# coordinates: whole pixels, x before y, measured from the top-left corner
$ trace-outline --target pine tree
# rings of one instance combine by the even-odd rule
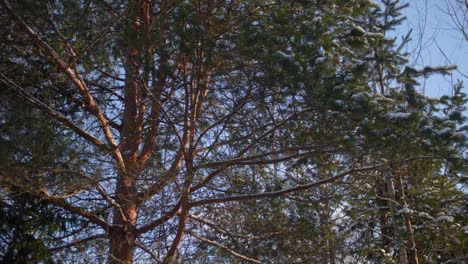
[[[0,169],[1,189],[11,198],[18,192],[25,194],[16,203],[28,205],[26,212],[52,213],[51,226],[40,224],[42,248],[47,248],[55,260],[67,262],[83,259],[89,262],[128,263],[141,261],[159,263],[235,261],[288,263],[301,262],[336,263],[351,261],[379,261],[432,259],[437,249],[454,250],[440,257],[446,259],[462,257],[460,243],[445,247],[444,232],[455,232],[457,239],[463,230],[457,224],[463,222],[456,181],[465,140],[462,113],[466,100],[459,86],[455,95],[438,100],[427,98],[416,92],[417,77],[451,70],[446,67],[415,69],[409,67],[395,40],[386,35],[401,21],[399,1],[384,1],[382,8],[370,1],[160,1],[137,0],[125,1],[2,1],[3,6],[0,81],[5,102],[14,102],[2,111],[2,124],[8,124],[2,135],[2,150],[11,162]],[[419,181],[436,185],[440,195],[422,196],[417,189]],[[424,212],[434,218],[434,228],[416,234],[414,226],[425,226]],[[420,203],[428,205],[439,199],[456,199],[450,206],[435,204],[428,211]],[[15,113],[30,113],[36,121],[14,120]],[[424,242],[429,236],[440,246],[434,251]],[[15,206],[11,204],[5,218],[13,218]],[[15,103],[27,109],[15,112]],[[34,186],[25,186],[31,177]],[[104,257],[99,246],[108,252]],[[63,213],[64,219],[53,217]]]

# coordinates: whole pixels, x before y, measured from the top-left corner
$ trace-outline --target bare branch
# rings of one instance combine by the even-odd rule
[[[108,194],[106,192],[99,184],[96,184],[96,188],[101,196],[112,206],[113,206],[120,215],[122,219],[126,222],[128,221],[120,205]]]
[[[136,246],[140,248],[151,256],[155,262],[156,261],[157,263],[161,263],[161,261],[151,250],[138,240],[136,240]]]
[[[384,165],[377,165],[373,166],[366,167],[354,169],[354,168],[346,171],[331,177],[321,180],[310,183],[297,186],[276,191],[251,194],[240,195],[227,197],[215,198],[211,198],[203,200],[196,201],[191,203],[191,207],[196,207],[209,204],[222,203],[235,201],[252,200],[282,196],[291,193],[295,192],[304,191],[313,187],[319,186],[325,184],[333,182],[355,172],[359,172],[363,171],[374,170],[383,166]]]
[[[105,136],[113,151],[112,153],[119,167],[122,171],[126,171],[125,164],[122,156],[117,147],[118,145],[115,141],[108,122],[96,103],[93,97],[90,93],[83,79],[77,70],[72,70],[70,67],[49,44],[43,41],[40,37],[23,19],[16,15],[10,3],[6,0],[2,0],[1,2],[9,16],[13,18],[16,23],[23,29],[36,46],[46,51],[50,57],[69,78],[76,86],[85,100],[86,104],[85,107],[90,113],[96,117]],[[75,58],[76,55],[70,46],[69,50]]]
[[[109,225],[106,221],[99,217],[79,207],[75,206],[72,205],[63,199],[45,197],[37,197],[49,203],[60,207],[72,213],[77,214],[84,217],[103,228],[106,232],[109,230]]]
[[[180,213],[181,202],[178,202],[174,208],[170,211],[162,216],[162,217],[151,222],[139,228],[135,231],[136,236],[140,236],[142,234],[147,232],[164,223],[171,218]]]
[[[61,250],[77,246],[78,245],[86,242],[104,238],[107,238],[107,234],[96,234],[98,235],[94,235],[84,238],[80,239],[76,239],[73,241],[67,244],[60,246],[48,249],[50,251],[48,252],[54,253]]]
[[[303,109],[305,110],[293,114],[288,117],[277,123],[272,127],[256,138],[253,139],[252,142],[245,147],[238,153],[234,159],[240,158],[258,143],[260,140],[273,133],[278,129],[289,121],[297,117],[302,114],[311,110],[312,109]],[[199,189],[220,173],[224,171],[228,168],[234,164],[224,163],[216,170],[212,172],[207,176],[199,183],[191,189],[192,192]]]
[[[107,152],[111,151],[112,149],[97,138],[85,131],[81,128],[65,117],[60,113],[48,106],[38,99],[30,95],[21,87],[2,73],[0,73],[0,81],[4,83],[7,87],[17,92],[16,95],[25,100],[30,105],[43,111],[50,116],[64,125],[69,128],[80,136],[99,148],[100,149]]]
[[[190,188],[193,177],[193,171],[189,168],[188,174],[185,180],[180,199],[181,209],[180,214],[178,214],[179,220],[178,218],[178,223],[177,232],[174,238],[171,246],[163,262],[163,263],[167,264],[172,263],[178,248],[184,236],[190,208],[189,200],[190,192]]]
[[[25,192],[38,199],[47,203],[57,206],[66,210],[73,214],[79,215],[85,218],[94,223],[102,228],[107,232],[109,229],[109,224],[103,219],[77,206],[72,205],[65,199],[52,196],[48,196],[47,194],[36,188],[30,188],[29,184],[25,184],[24,181],[28,180],[27,173],[24,169],[7,166],[0,166],[0,185],[3,189],[3,183],[6,182],[7,183],[6,190],[11,189],[17,189],[23,192]],[[21,180],[15,183],[14,179],[19,179]]]
[[[279,232],[267,233],[260,236],[254,235],[249,235],[235,234],[228,231],[219,227],[219,226],[201,217],[194,215],[190,214],[189,217],[190,218],[201,223],[205,224],[209,226],[218,232],[225,235],[238,238],[253,240],[259,240],[263,238],[272,236],[278,234],[279,234]]]
[[[286,148],[282,150],[275,151],[264,153],[257,155],[248,156],[224,161],[214,162],[207,163],[199,165],[199,168],[203,168],[218,167],[228,164],[231,166],[234,165],[244,165],[265,164],[269,164],[297,158],[317,153],[323,151],[314,149],[310,150],[313,147],[293,147],[289,148]],[[266,158],[278,155],[282,155],[282,156],[269,159]],[[309,151],[298,152],[301,150],[307,150]],[[295,151],[297,153],[291,153]]]
[[[260,261],[246,256],[239,253],[229,248],[214,241],[210,240],[206,238],[195,234],[195,233],[188,231],[187,233],[191,236],[201,241],[206,243],[217,247],[240,259],[247,261],[251,263],[261,263]]]

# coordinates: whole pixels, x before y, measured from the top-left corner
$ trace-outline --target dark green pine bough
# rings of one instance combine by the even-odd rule
[[[1,0],[0,33],[0,258],[3,263],[273,263],[455,263],[466,258],[466,220],[462,187],[466,172],[465,96],[462,82],[456,84],[451,95],[433,99],[421,94],[418,81],[432,74],[449,74],[453,67],[428,67],[421,69],[409,68],[405,47],[412,34],[395,39],[391,33],[404,19],[399,12],[407,6],[396,0],[385,0],[378,4],[368,0],[295,1],[133,0],[125,1],[63,0],[59,1]]]

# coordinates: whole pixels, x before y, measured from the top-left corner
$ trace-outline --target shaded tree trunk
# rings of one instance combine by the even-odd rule
[[[390,240],[392,229],[389,223],[389,201],[385,198],[387,198],[386,186],[386,182],[379,179],[376,181],[377,191],[378,197],[377,202],[379,209],[378,215],[381,232],[381,244],[383,248],[386,252],[391,252],[391,240]]]
[[[391,212],[395,213],[397,210],[397,201],[396,203],[397,198],[395,186],[393,176],[390,170],[385,170],[384,173],[384,178],[386,182],[387,197],[389,200],[390,213]],[[404,264],[408,264],[407,253],[406,246],[402,243],[398,243],[399,263]],[[392,218],[393,232],[393,239],[398,242],[401,242],[400,232],[398,228],[397,217],[393,214]]]
[[[407,239],[406,243],[409,248],[408,252],[407,253],[407,258],[410,264],[419,264],[419,260],[418,260],[416,244],[414,237],[411,221],[410,216],[409,214],[405,213],[404,216],[404,224],[406,229],[406,233]],[[397,186],[400,193],[400,202],[403,206],[408,207],[408,206],[403,185],[402,175],[399,173],[395,176],[397,176],[396,183],[397,181]]]
[[[127,226],[118,226],[114,225],[110,231],[110,239],[108,259],[108,264],[117,264],[117,263],[121,264],[123,263],[128,264],[133,263],[133,259],[135,243],[136,238],[133,234],[131,230],[129,230]]]
[[[148,5],[148,1],[142,0],[132,0],[128,2],[126,13],[126,43],[124,57],[125,78],[124,97],[124,108],[121,132],[120,151],[123,155],[125,167],[120,169],[117,176],[116,187],[116,205],[114,205],[112,226],[110,232],[110,239],[108,263],[132,263],[136,238],[134,231],[136,227],[137,211],[137,203],[136,199],[137,193],[136,183],[141,167],[138,162],[137,153],[140,144],[143,115],[145,110],[141,100],[142,89],[139,81],[140,77],[141,60],[140,55],[143,50],[140,40],[141,36],[143,16],[142,7]]]
[[[136,227],[137,209],[137,205],[135,201],[135,175],[130,175],[121,173],[118,178],[117,183],[117,204],[113,211],[113,220],[111,229],[109,231],[110,242],[109,246],[108,263],[114,264],[121,263],[132,263],[133,259],[136,235],[135,237],[134,231]]]

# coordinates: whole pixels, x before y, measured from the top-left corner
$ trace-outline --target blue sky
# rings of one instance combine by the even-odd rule
[[[454,29],[454,25],[449,15],[446,13],[448,1],[452,1],[453,4],[455,0],[407,0],[403,2],[411,4],[408,9],[402,11],[408,19],[402,24],[397,33],[399,35],[405,35],[411,27],[413,30],[412,41],[407,50],[411,52],[411,63],[418,68],[425,65],[434,66],[452,65],[454,64],[458,66],[458,70],[453,72],[452,76],[432,76],[425,80],[421,80],[422,85],[419,90],[432,97],[438,97],[444,94],[451,94],[453,85],[458,80],[463,81],[465,85],[464,92],[468,93],[468,60],[468,41],[464,39],[462,33]],[[468,10],[458,9],[459,14]],[[468,21],[464,21],[466,26]]]

